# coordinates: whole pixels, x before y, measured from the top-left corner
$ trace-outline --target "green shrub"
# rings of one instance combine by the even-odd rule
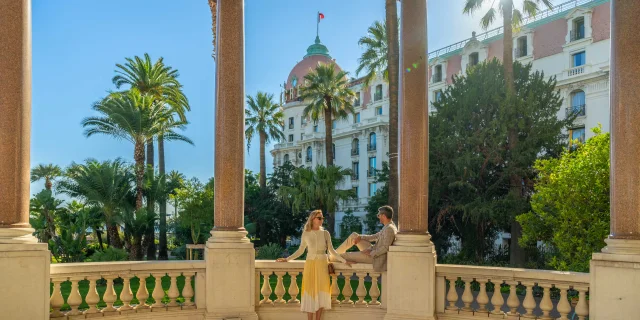
[[[267,260],[273,260],[282,257],[284,250],[280,245],[274,243],[270,243],[259,248],[258,249],[256,259]]]
[[[128,261],[128,253],[124,250],[110,247],[102,251],[97,251],[86,260],[88,262],[99,262],[120,261]]]

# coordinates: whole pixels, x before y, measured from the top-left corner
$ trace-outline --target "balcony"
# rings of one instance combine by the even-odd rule
[[[282,143],[276,144],[274,145],[274,149],[281,149],[293,147],[295,144],[295,142],[284,142],[286,143]]]
[[[373,169],[371,168],[367,170],[367,176],[368,178],[372,178],[377,177],[377,169]]]
[[[585,35],[584,28],[576,30],[571,30],[570,33],[570,42],[572,42],[580,40],[585,38]]]
[[[288,129],[294,129],[294,124],[290,123],[288,126]]]
[[[361,103],[359,99],[357,99],[356,101],[355,99],[354,106],[355,107],[357,107],[361,105]]]
[[[517,58],[525,57],[528,55],[527,48],[525,47],[514,48],[514,58],[519,59]]]
[[[352,148],[351,151],[351,155],[354,156],[358,156],[359,154],[359,148]]]
[[[567,70],[567,76],[570,77],[571,77],[582,74],[585,72],[585,66],[583,65],[581,66],[579,66],[571,68],[572,69]]]
[[[574,116],[581,117],[586,116],[586,105],[576,105],[578,106],[574,106],[567,108],[566,109],[566,117]]]
[[[376,144],[367,144],[367,151],[370,152],[376,151]]]
[[[359,179],[359,174],[352,174],[351,176],[351,180],[354,181],[360,180]]]
[[[306,163],[308,163],[312,162],[312,157],[308,156],[305,158]]]
[[[382,92],[376,92],[374,95],[374,101],[378,101],[382,100]]]

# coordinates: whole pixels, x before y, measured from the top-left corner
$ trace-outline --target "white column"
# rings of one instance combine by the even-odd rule
[[[0,0],[0,61],[0,132],[0,271],[0,282],[3,286],[0,295],[2,318],[11,319],[49,319],[49,275],[50,255],[47,244],[37,243],[37,239],[32,236],[33,230],[29,224],[30,170],[31,88],[32,49],[31,34],[31,0]]]
[[[255,252],[244,228],[244,107],[245,100],[244,79],[244,0],[217,0],[216,72],[215,137],[215,205],[214,227],[205,248],[206,272],[206,319],[257,319],[255,308]]]

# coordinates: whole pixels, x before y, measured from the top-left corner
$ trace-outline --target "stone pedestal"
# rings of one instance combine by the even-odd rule
[[[252,242],[226,242],[220,239],[237,239],[241,232],[214,231],[206,246],[205,250],[206,272],[206,320],[236,319],[249,320],[258,320],[255,310],[256,283],[255,270],[255,252]]]
[[[385,320],[417,319],[426,320],[435,320],[435,290],[436,286],[435,271],[437,256],[429,235],[414,235],[398,234],[396,241],[390,248],[388,255],[388,267],[385,292],[386,296],[382,298],[386,300],[387,313]]]
[[[27,244],[6,244],[0,243],[0,283],[3,287],[0,291],[0,299],[2,307],[2,319],[18,319],[41,320],[49,319],[50,273],[50,253],[46,244],[31,243]]]

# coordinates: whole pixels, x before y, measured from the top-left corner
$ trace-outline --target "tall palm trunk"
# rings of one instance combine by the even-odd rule
[[[263,130],[259,132],[260,136],[260,176],[259,181],[260,187],[263,192],[266,190],[266,167],[265,150],[266,138],[266,134]]]
[[[388,50],[387,52],[389,85],[389,96],[390,100],[389,109],[389,163],[388,200],[388,204],[394,209],[395,213],[393,219],[396,224],[398,223],[399,190],[398,183],[398,118],[399,62],[399,40],[397,4],[397,0],[386,0],[386,22]]]
[[[332,117],[331,98],[325,98],[326,107],[324,111],[325,132],[325,145],[326,163],[327,167],[333,166],[333,149],[332,126]]]
[[[122,249],[123,245],[120,239],[118,231],[118,226],[114,224],[110,224],[112,225],[107,225],[107,227],[108,241],[110,246],[115,248]]]
[[[144,163],[145,159],[144,146],[143,142],[137,141],[134,148],[135,173],[136,177],[136,210],[141,209],[143,204],[143,187],[144,171],[145,167]]]
[[[167,205],[166,196],[164,192],[159,200],[159,245],[158,260],[168,260],[167,237],[167,213],[166,215]],[[159,172],[161,180],[161,184],[162,188],[166,188],[165,165],[164,139],[161,134],[158,138],[158,150],[159,168]]]
[[[511,110],[512,120],[508,129],[508,146],[512,159],[514,150],[517,146],[518,140],[518,134],[515,125],[517,122],[517,114],[514,97],[515,93],[514,84],[513,57],[512,24],[513,0],[502,0],[503,6],[503,26],[504,32],[503,49],[503,61],[504,75],[507,97],[507,104]],[[517,267],[524,267],[525,255],[524,250],[519,244],[519,238],[521,237],[522,229],[519,223],[514,220],[511,224],[510,257],[510,265]],[[511,174],[509,179],[510,183],[510,193],[517,198],[522,198],[521,179],[517,174]]]
[[[142,248],[146,250],[148,260],[156,260],[155,235],[154,229],[147,231],[144,237],[144,241],[142,244]],[[154,177],[154,172],[155,166],[154,159],[155,157],[153,140],[147,142],[147,154],[146,163],[150,181],[153,181]],[[155,190],[151,190],[147,197],[147,212],[155,212],[155,200],[153,196]]]

